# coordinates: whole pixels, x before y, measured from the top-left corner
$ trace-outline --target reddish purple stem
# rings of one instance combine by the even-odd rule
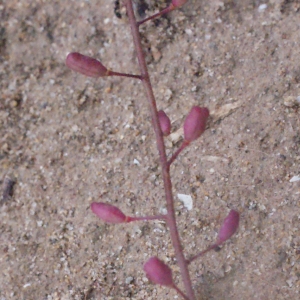
[[[178,294],[179,294],[184,298],[182,299],[189,300],[189,298],[182,292],[184,291],[181,291],[178,287],[178,286],[173,283],[172,288],[176,290]]]
[[[108,72],[108,76],[114,76],[125,77],[137,79],[142,80],[142,76],[141,75],[137,75],[124,73],[117,72],[109,70],[108,69],[109,74]]]
[[[144,23],[148,21],[152,20],[163,15],[164,14],[168,13],[175,9],[173,5],[171,3],[170,6],[169,6],[161,11],[141,21],[137,22],[137,26],[139,26]]]
[[[166,215],[157,215],[155,216],[149,216],[135,217],[127,216],[126,221],[126,222],[130,223],[128,222],[138,221],[142,221],[159,220],[166,220]]]
[[[172,185],[170,175],[170,169],[167,158],[164,141],[163,134],[161,130],[156,103],[149,75],[147,66],[144,55],[137,23],[135,17],[132,4],[132,0],[126,0],[125,3],[131,28],[134,43],[137,54],[139,65],[143,79],[142,80],[148,103],[153,126],[156,138],[156,142],[159,154],[162,171],[162,175],[164,186],[167,210],[167,224],[170,230],[170,234],[176,257],[188,299],[191,300],[196,300],[195,294],[193,289],[187,264],[183,253],[183,249],[181,244],[175,217],[174,200],[172,190]]]
[[[190,143],[188,141],[184,140],[181,145],[168,161],[168,165],[170,166],[178,156]]]
[[[210,251],[218,247],[218,244],[214,244],[208,247],[208,248],[201,252],[196,255],[195,255],[185,261],[189,264],[193,261],[197,259],[205,254]]]

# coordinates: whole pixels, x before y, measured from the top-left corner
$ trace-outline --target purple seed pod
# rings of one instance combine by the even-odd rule
[[[237,231],[239,224],[239,214],[237,211],[233,210],[231,210],[226,218],[225,218],[221,227],[218,234],[217,243],[215,244],[219,245],[223,243],[227,240]]]
[[[66,59],[66,66],[72,70],[80,73],[89,77],[93,77],[97,78],[110,75],[109,74],[109,72],[106,67],[103,66],[99,61],[95,59],[81,54],[76,52],[72,52],[74,53],[69,53]]]
[[[185,141],[189,143],[195,140],[201,136],[201,134],[205,131],[206,123],[207,119],[209,115],[209,110],[205,107],[202,108],[198,106],[194,106],[189,113],[185,120],[184,125],[184,137]]]
[[[164,136],[168,136],[170,134],[171,128],[171,123],[169,118],[163,110],[159,110],[161,111],[158,111],[158,116],[160,124],[161,129]]]
[[[98,202],[93,202],[91,205],[91,209],[93,212],[95,214],[102,220],[108,223],[115,223],[115,224],[119,223],[123,223],[127,222],[127,218],[126,216],[121,210],[114,206],[109,204]]]
[[[158,284],[164,286],[173,286],[172,272],[170,268],[164,262],[160,260],[156,257],[151,257],[144,265],[143,269],[145,272],[149,280],[156,284]]]
[[[187,1],[188,0],[172,0],[172,2],[173,6],[177,8],[184,5]]]

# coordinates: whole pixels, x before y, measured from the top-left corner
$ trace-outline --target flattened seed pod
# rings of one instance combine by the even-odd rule
[[[99,61],[91,57],[87,56],[81,54],[76,52],[71,52],[73,53],[69,53],[66,59],[66,66],[72,70],[87,76],[97,78],[105,76],[109,76],[110,74],[106,67],[102,65],[103,64]]]

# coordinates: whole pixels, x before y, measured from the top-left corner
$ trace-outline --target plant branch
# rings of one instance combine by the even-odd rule
[[[181,295],[185,300],[189,300],[189,298],[176,286],[178,285],[173,284],[172,288],[173,286],[173,290],[174,288],[177,292],[177,293]]]
[[[132,217],[128,216],[126,222],[140,221],[144,221],[157,220],[162,220],[166,221],[166,215],[158,215],[154,216],[150,216],[136,217]]]
[[[148,21],[152,20],[163,15],[164,14],[171,12],[173,9],[174,11],[174,6],[171,4],[170,6],[155,14],[141,21],[137,22],[138,27],[139,26],[144,23]]]
[[[190,276],[188,269],[188,265],[185,259],[176,223],[173,194],[172,191],[172,185],[170,177],[170,169],[167,158],[163,136],[159,121],[156,103],[144,55],[137,23],[133,10],[132,0],[125,0],[125,3],[130,24],[134,43],[137,54],[140,69],[142,77],[142,81],[148,102],[153,126],[156,138],[156,141],[159,154],[165,193],[167,205],[167,224],[169,228],[172,242],[174,248],[177,261],[180,268],[182,278],[187,295],[189,300],[196,300],[192,286]]]
[[[117,72],[109,70],[108,69],[107,76],[114,76],[125,77],[138,79],[142,80],[142,76],[141,75],[137,75],[124,73]]]
[[[181,145],[177,150],[171,157],[168,162],[169,167],[178,156],[189,144],[190,143],[184,140]]]
[[[210,251],[218,247],[218,244],[214,244],[208,247],[208,248],[201,252],[196,255],[195,255],[185,261],[189,264],[193,261],[197,259],[205,254]]]

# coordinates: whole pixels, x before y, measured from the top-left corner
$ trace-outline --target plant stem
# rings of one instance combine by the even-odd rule
[[[144,23],[151,20],[161,16],[164,14],[171,12],[173,9],[174,11],[174,6],[171,4],[170,6],[155,14],[141,21],[137,22],[138,27],[139,26]]]
[[[185,300],[189,300],[189,299],[175,284],[172,286],[177,292],[177,293],[181,295],[183,299],[184,298]]]
[[[136,217],[132,217],[128,216],[127,219],[128,224],[129,222],[138,221],[144,221],[157,220],[161,220],[166,221],[166,215],[157,215],[155,216],[150,216]]]
[[[168,163],[169,167],[177,157],[189,144],[190,143],[184,140],[180,147],[177,150],[172,156],[169,160]]]
[[[205,254],[210,251],[218,247],[218,244],[214,244],[208,247],[208,248],[201,252],[196,255],[195,255],[185,261],[189,264],[193,261],[197,259]]]
[[[179,265],[184,286],[189,300],[196,300],[193,288],[192,287],[190,276],[188,269],[188,265],[185,259],[177,227],[175,215],[173,194],[172,191],[172,185],[170,177],[170,169],[167,158],[163,136],[160,125],[156,103],[145,59],[138,27],[134,13],[132,4],[132,0],[125,0],[125,3],[130,24],[135,48],[137,53],[138,61],[142,77],[142,81],[148,102],[153,126],[156,138],[156,141],[159,154],[165,193],[167,208],[167,224],[170,230],[170,234],[178,265]]]
[[[109,70],[108,71],[107,76],[113,76],[126,77],[138,79],[142,80],[142,76],[141,75],[137,75],[124,73],[116,72]]]

